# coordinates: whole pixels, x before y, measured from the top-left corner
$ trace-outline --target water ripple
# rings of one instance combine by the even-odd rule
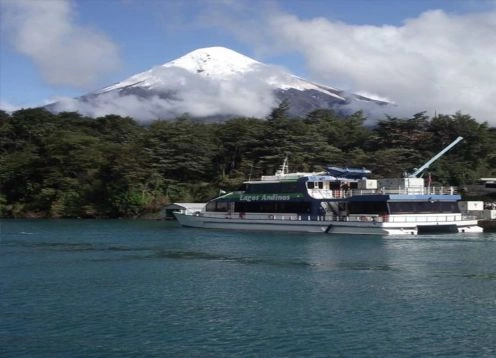
[[[421,357],[496,357],[494,330],[496,326],[495,235],[398,238],[244,233],[181,229],[167,223],[128,221],[15,221],[7,221],[0,242],[0,356],[13,357],[160,357],[164,356],[179,357]]]
[[[49,251],[67,252],[110,253],[129,253],[129,255],[123,256],[110,256],[102,257],[88,256],[88,260],[97,262],[116,261],[146,260],[157,259],[190,260],[204,260],[251,265],[265,265],[277,267],[293,267],[312,268],[322,270],[345,270],[368,271],[389,271],[398,270],[398,268],[391,265],[383,264],[376,264],[368,262],[333,262],[323,261],[312,262],[304,260],[295,259],[291,260],[285,260],[269,257],[255,257],[228,255],[224,254],[199,251],[179,250],[168,250],[158,247],[108,245],[85,243],[55,242],[36,242],[17,240],[2,241],[2,246],[28,248]]]

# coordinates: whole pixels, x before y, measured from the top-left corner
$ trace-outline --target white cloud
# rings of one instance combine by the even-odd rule
[[[400,114],[409,115],[421,111],[453,114],[458,110],[470,114],[479,120],[491,122],[496,126],[496,100],[496,42],[491,34],[496,34],[496,12],[460,15],[451,15],[439,10],[424,12],[417,18],[406,20],[402,26],[376,26],[352,25],[320,18],[304,21],[295,16],[279,13],[268,19],[268,31],[271,35],[271,41],[277,41],[279,47],[298,52],[303,55],[314,77],[331,85],[357,92],[361,91],[390,99],[398,105],[393,109]]]
[[[438,10],[427,11],[414,18],[407,19],[400,25],[357,25],[322,17],[303,18],[275,8],[271,2],[262,12],[263,2],[258,2],[257,12],[244,7],[252,16],[247,20],[237,6],[214,6],[204,18],[207,26],[224,28],[253,46],[265,56],[295,53],[301,56],[312,80],[351,92],[372,94],[373,98],[387,98],[397,105],[390,108],[393,115],[409,116],[424,110],[431,114],[437,113],[454,114],[457,110],[471,115],[480,121],[487,121],[496,126],[496,85],[496,42],[493,37],[496,32],[496,7],[485,2],[484,6],[471,8],[467,6],[468,13],[453,14]]]
[[[496,126],[496,100],[496,42],[491,35],[496,33],[496,7],[485,7],[485,12],[460,14],[451,14],[438,10],[427,11],[396,26],[355,25],[324,18],[304,19],[277,9],[272,2],[245,3],[236,1],[211,1],[203,8],[204,2],[194,2],[200,9],[192,24],[227,29],[230,33],[255,46],[259,54],[281,54],[292,52],[302,56],[313,81],[379,99],[387,99],[396,105],[377,109],[380,116],[387,110],[390,115],[407,116],[425,110],[430,114],[439,113],[452,114],[459,110]],[[48,0],[40,1],[18,0],[2,0],[2,10],[9,10],[5,17],[11,38],[18,51],[33,59],[49,83],[61,85],[83,86],[100,79],[101,75],[116,68],[119,62],[116,46],[105,36],[92,29],[76,24],[69,0]],[[195,116],[214,116],[225,111],[241,115],[264,117],[277,103],[266,84],[241,78],[231,84],[197,79],[188,74],[169,72],[169,83],[177,83],[171,90],[181,92],[182,101],[167,100],[154,95],[146,100],[130,95],[117,97],[113,93],[95,99],[95,106],[66,99],[59,103],[59,108],[77,110],[90,115],[115,113],[148,120],[160,117],[160,113],[178,113],[187,112]]]
[[[5,27],[13,45],[18,52],[29,57],[39,68],[44,80],[51,85],[63,85],[83,87],[96,83],[102,75],[118,68],[120,64],[117,46],[103,34],[89,27],[77,25],[74,19],[72,4],[69,0],[45,0],[41,1],[25,0],[3,0],[1,9],[4,14],[1,19],[6,22]]]
[[[259,69],[259,74],[255,76],[245,76],[241,75],[236,78],[223,81],[198,76],[180,68],[175,67],[165,68],[160,66],[151,70],[150,75],[161,80],[152,85],[151,90],[170,93],[169,99],[155,95],[145,98],[130,94],[119,94],[114,91],[100,94],[93,98],[89,98],[86,102],[68,98],[58,98],[55,107],[55,111],[77,111],[82,114],[94,117],[110,114],[129,116],[142,121],[149,121],[161,118],[166,119],[174,118],[181,114],[186,113],[194,117],[206,117],[229,113],[233,115],[258,117],[263,118],[277,105],[277,101],[273,94],[271,86],[264,81],[267,76],[266,69]]]
[[[20,107],[6,101],[2,100],[0,100],[0,110],[2,110],[10,113],[15,111],[21,109]]]

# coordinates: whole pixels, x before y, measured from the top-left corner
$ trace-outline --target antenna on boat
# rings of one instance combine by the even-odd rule
[[[414,178],[421,173],[426,169],[435,161],[454,146],[464,138],[460,136],[457,138],[450,144],[437,154],[433,157],[421,167],[420,168],[415,170],[416,171],[411,174],[407,176],[410,178]]]
[[[288,174],[289,170],[288,165],[288,157],[286,156],[283,162],[283,163],[280,168],[276,173],[276,175],[287,174]]]
[[[282,169],[283,174],[287,174],[289,171],[288,161],[288,157],[286,156],[285,158],[281,169]]]

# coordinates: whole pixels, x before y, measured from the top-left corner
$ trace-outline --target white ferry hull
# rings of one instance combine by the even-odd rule
[[[176,218],[182,226],[200,228],[221,229],[244,230],[267,231],[296,232],[320,233],[325,232],[330,222],[324,221],[310,221],[274,220],[269,219],[265,220],[259,219],[231,219],[216,217],[199,216],[180,213],[175,213]]]
[[[364,225],[357,223],[332,223],[327,233],[338,234],[391,235],[417,235],[427,233],[479,233],[483,231],[481,227],[477,226],[477,221],[470,220],[468,221],[460,221],[451,223],[447,222],[433,224],[420,222],[414,223],[405,223],[401,224],[397,223],[386,223],[364,224]]]
[[[423,233],[475,233],[482,232],[482,228],[478,226],[476,220],[462,220],[439,222],[426,221],[424,222],[376,222],[342,221],[325,220],[319,221],[310,220],[306,221],[301,220],[261,219],[244,219],[233,218],[213,217],[180,213],[175,213],[176,218],[182,226],[189,227],[215,229],[244,230],[319,233],[365,235],[417,235]]]

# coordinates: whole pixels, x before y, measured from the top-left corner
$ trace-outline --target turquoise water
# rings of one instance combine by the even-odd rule
[[[86,220],[2,220],[0,230],[0,357],[136,357],[140,356],[173,357],[250,357],[254,356],[311,357],[418,357],[431,356],[460,357],[492,357],[496,355],[496,234],[405,237],[346,237],[321,234],[243,233],[179,228],[175,223],[119,220],[100,221]]]

